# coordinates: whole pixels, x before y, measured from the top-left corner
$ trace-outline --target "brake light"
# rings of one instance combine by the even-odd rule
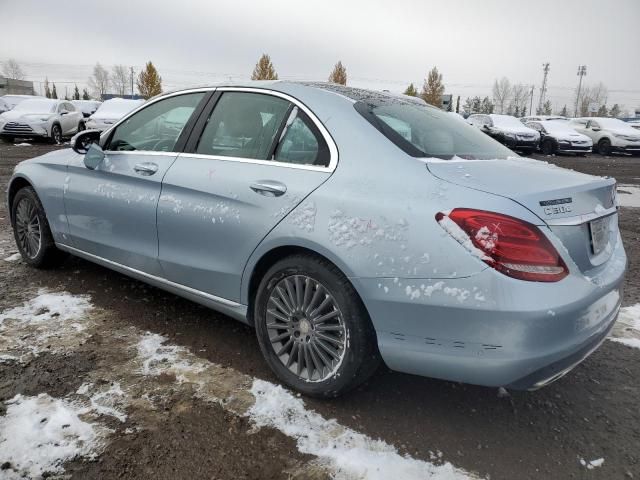
[[[438,223],[462,245],[493,268],[508,276],[521,280],[545,282],[557,282],[568,275],[568,268],[555,248],[538,227],[522,220],[509,216],[487,211],[459,208],[447,213],[440,212],[435,216]]]

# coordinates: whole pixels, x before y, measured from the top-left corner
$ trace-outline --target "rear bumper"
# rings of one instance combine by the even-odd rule
[[[562,145],[560,143],[557,151],[561,153],[588,153],[592,152],[592,145]]]
[[[526,282],[512,279],[490,269],[468,278],[433,280],[408,279],[367,281],[359,278],[358,290],[364,288],[371,296],[365,302],[377,332],[379,348],[383,359],[390,369],[407,373],[487,386],[506,386],[519,389],[536,389],[559,378],[584,359],[602,343],[615,322],[621,302],[626,260],[623,248],[619,243],[612,258],[598,275],[599,281],[597,285],[578,272],[557,283]],[[416,289],[422,293],[417,298]]]
[[[528,140],[512,139],[508,137],[503,137],[503,143],[510,148],[515,149],[529,149],[533,150],[537,148],[540,140]]]

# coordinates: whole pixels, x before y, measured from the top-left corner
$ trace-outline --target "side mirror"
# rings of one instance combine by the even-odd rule
[[[101,164],[105,157],[104,151],[102,149],[98,144],[92,142],[89,146],[84,158],[84,163],[87,168],[91,170],[94,170]]]
[[[85,130],[80,132],[73,136],[70,142],[71,147],[76,153],[83,154],[87,153],[90,145],[99,143],[101,131],[97,130]]]

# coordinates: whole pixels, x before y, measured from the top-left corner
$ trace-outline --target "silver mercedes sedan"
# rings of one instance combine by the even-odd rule
[[[319,83],[267,82],[183,90],[151,99],[104,132],[86,131],[74,136],[71,149],[56,151],[17,165],[7,195],[16,242],[26,263],[39,268],[55,265],[65,251],[205,305],[255,327],[258,343],[270,367],[285,384],[310,396],[334,397],[366,380],[382,361],[392,370],[460,382],[532,390],[560,378],[601,344],[615,321],[621,301],[626,258],[619,232],[614,179],[586,175],[518,156],[477,129],[410,97]]]

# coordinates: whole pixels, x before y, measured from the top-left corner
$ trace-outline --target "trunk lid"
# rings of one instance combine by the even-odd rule
[[[514,158],[506,160],[456,161],[426,161],[427,167],[434,176],[448,182],[505,197],[517,202],[534,213],[541,220],[539,225],[547,225],[560,240],[582,272],[586,272],[605,263],[613,253],[618,237],[618,231],[615,198],[615,179],[598,177],[564,169],[541,161]],[[452,207],[473,207],[469,205],[452,205]]]

